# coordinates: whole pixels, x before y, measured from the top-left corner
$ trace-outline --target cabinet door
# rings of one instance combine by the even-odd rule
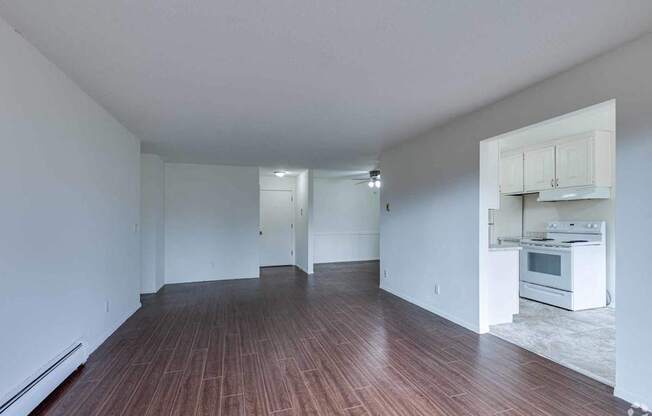
[[[501,156],[500,163],[500,183],[501,193],[506,194],[523,192],[523,154],[520,153],[509,155]]]
[[[584,186],[593,184],[593,137],[584,137],[586,138],[576,139],[566,142],[561,143],[556,146],[556,170],[558,182],[557,186],[560,187]]]
[[[524,157],[524,185],[525,191],[539,191],[554,188],[555,180],[555,145],[547,147],[526,151]]]

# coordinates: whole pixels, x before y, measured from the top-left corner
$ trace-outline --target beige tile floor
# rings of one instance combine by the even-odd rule
[[[615,381],[615,309],[605,308],[573,312],[521,298],[520,305],[520,313],[514,316],[514,323],[491,326],[490,330],[492,334],[612,386]]]

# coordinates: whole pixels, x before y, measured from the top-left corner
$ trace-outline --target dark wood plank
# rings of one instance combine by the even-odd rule
[[[73,414],[81,416],[93,414],[98,411],[116,387],[122,380],[126,373],[129,367],[129,363],[133,349],[129,348],[125,348],[120,351],[113,365],[103,378],[97,382],[93,389],[81,405]]]
[[[586,415],[600,416],[626,414],[630,405],[613,397],[613,389],[490,335],[478,335],[378,289],[378,262],[319,265],[311,278],[293,267],[261,269],[261,280],[238,280],[164,286],[157,294],[142,297],[143,306],[91,355],[87,364],[76,372],[32,413],[36,415],[213,416],[246,415],[275,416],[324,415],[373,416],[434,415],[453,416]]]
[[[389,398],[385,399],[381,393],[374,387],[371,386],[356,390],[356,391],[364,406],[372,416],[398,416],[404,413],[400,410],[397,407]]]
[[[244,399],[242,395],[232,395],[230,396],[222,397],[221,402],[220,416],[245,416],[245,408]]]
[[[174,352],[167,369],[168,372],[184,371],[189,361],[195,337],[198,331],[198,325],[195,323],[189,320],[183,331],[181,333],[181,339]]]
[[[243,393],[243,374],[240,356],[225,358],[223,384],[223,395],[238,395]]]
[[[348,416],[368,416],[370,415],[367,411],[363,406],[353,408],[345,410],[345,414]]]
[[[281,362],[281,367],[285,381],[286,380],[288,389],[290,393],[292,407],[297,415],[313,416],[318,415],[317,409],[312,397],[310,394],[298,367],[294,359],[288,359]]]
[[[261,341],[256,344],[256,349],[263,380],[265,395],[267,399],[268,408],[270,412],[276,412],[282,410],[289,409],[291,405],[288,391],[280,369],[279,364],[275,357],[273,350],[273,345],[268,340]]]
[[[211,378],[202,380],[201,390],[198,410],[196,411],[197,416],[219,416],[222,378]]]
[[[78,376],[74,375],[70,378],[34,410],[33,414],[39,415],[56,416],[66,416],[74,413],[81,404],[83,398],[87,397],[91,391],[95,386],[96,382],[78,380]],[[70,384],[69,388],[66,384]]]
[[[144,414],[153,399],[160,381],[165,370],[172,355],[173,350],[160,350],[157,355],[149,366],[143,377],[143,380],[134,393],[124,412],[125,414],[130,415]]]
[[[157,415],[170,414],[175,400],[182,374],[178,372],[170,373],[163,374],[154,397],[149,406],[146,413],[147,416],[153,416]]]
[[[175,402],[173,409],[172,416],[193,415],[197,409],[200,392],[201,382],[203,378],[203,372],[207,354],[207,350],[196,350],[190,355],[189,364],[184,373],[178,393]]]
[[[344,409],[356,407],[362,404],[355,394],[352,387],[328,355],[317,339],[306,339],[304,342],[311,356],[314,357],[319,371],[321,375],[326,381],[334,398],[337,403],[339,409]]]
[[[210,333],[206,368],[204,374],[205,378],[223,377],[224,353],[224,341],[225,343],[224,331],[218,327],[213,327]]]
[[[320,372],[320,370],[311,370],[303,373],[304,379],[309,391],[314,399],[320,415],[343,415],[341,404],[331,391],[324,376]]]
[[[254,354],[250,354],[242,357],[243,374],[244,382],[244,393],[246,414],[252,416],[267,415],[269,413],[265,392],[264,381],[258,355]]]
[[[98,416],[118,416],[122,415],[132,396],[142,380],[148,366],[145,363],[128,368],[124,377],[119,385],[107,399]]]

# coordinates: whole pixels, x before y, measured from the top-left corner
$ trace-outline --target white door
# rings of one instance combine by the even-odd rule
[[[556,161],[558,187],[565,187],[591,185],[592,181],[593,139],[589,137],[587,138],[577,139],[563,143],[557,144]]]
[[[260,194],[260,266],[270,266],[289,265],[294,264],[293,241],[293,236],[294,232],[293,227],[294,209],[293,196],[291,191],[262,190]]]
[[[523,154],[521,153],[510,155],[502,155],[500,161],[500,170],[501,192],[504,194],[523,192]]]
[[[525,191],[537,191],[555,188],[555,145],[543,148],[526,151],[524,157],[524,185]]]

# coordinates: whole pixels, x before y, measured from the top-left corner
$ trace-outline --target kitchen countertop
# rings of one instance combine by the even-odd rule
[[[517,250],[521,250],[522,248],[519,244],[513,243],[505,243],[501,244],[490,244],[489,247],[489,251],[500,251]]]

